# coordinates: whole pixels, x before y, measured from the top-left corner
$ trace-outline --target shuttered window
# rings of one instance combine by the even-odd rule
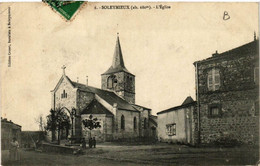
[[[172,123],[174,124],[167,124],[166,127],[166,134],[170,136],[176,135],[176,123]]]
[[[219,90],[220,84],[220,74],[219,69],[214,68],[212,69],[208,72],[207,82],[208,84],[208,90],[211,91]]]

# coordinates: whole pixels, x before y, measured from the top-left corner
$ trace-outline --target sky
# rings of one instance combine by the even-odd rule
[[[47,115],[51,107],[51,95],[50,91],[54,89],[62,74],[61,66],[66,65],[66,75],[75,82],[79,76],[79,82],[85,83],[87,75],[89,86],[101,87],[101,75],[111,66],[118,31],[126,68],[136,76],[135,82],[136,94],[136,104],[151,108],[154,115],[158,112],[181,104],[187,96],[191,96],[195,101],[195,71],[194,62],[210,57],[216,50],[220,53],[247,43],[254,39],[254,30],[258,35],[258,3],[160,3],[126,3],[122,5],[168,5],[172,9],[158,10],[94,10],[95,6],[99,7],[103,5],[115,5],[121,3],[86,3],[71,22],[67,22],[58,14],[51,10],[49,6],[42,3],[9,3],[1,4],[0,9],[1,28],[0,33],[3,37],[0,44],[1,62],[1,116],[22,126],[22,130],[37,130],[38,126],[35,120],[40,114]],[[8,68],[8,45],[7,40],[8,6],[11,6],[11,33],[12,41],[11,46],[12,66]],[[231,18],[227,20],[222,20],[225,10]]]

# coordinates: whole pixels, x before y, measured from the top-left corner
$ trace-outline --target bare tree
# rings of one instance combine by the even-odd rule
[[[36,122],[39,126],[39,131],[46,131],[46,118],[45,120],[43,114],[41,114],[36,118],[35,119],[35,124]]]

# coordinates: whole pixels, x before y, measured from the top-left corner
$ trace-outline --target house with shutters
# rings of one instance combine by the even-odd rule
[[[151,114],[151,110],[152,109],[135,104],[135,75],[128,71],[124,63],[119,37],[117,36],[116,44],[112,64],[110,68],[101,75],[101,88],[92,87],[88,85],[73,81],[65,74],[65,67],[63,67],[63,74],[52,92],[52,109],[55,110],[58,108],[67,112],[69,116],[73,116],[71,120],[72,127],[66,132],[65,137],[72,136],[83,137],[88,139],[90,135],[90,131],[82,125],[82,120],[89,118],[91,114],[95,118],[97,118],[101,125],[101,127],[91,131],[92,136],[96,137],[97,141],[108,141],[122,139],[129,139],[143,137],[147,138],[152,137],[156,137],[156,120]],[[74,114],[70,114],[74,111]]]
[[[174,107],[158,112],[158,139],[162,142],[177,142],[194,145],[199,144],[215,144],[233,142],[248,144],[259,144],[259,41],[255,36],[254,40],[250,42],[219,54],[217,51],[210,57],[206,59],[194,62],[195,69],[196,101],[188,98],[179,106]]]
[[[196,93],[198,116],[198,122],[199,142],[205,144],[215,142],[221,140],[234,140],[248,144],[257,144],[259,140],[259,62],[259,41],[255,36],[253,41],[219,54],[217,51],[209,58],[195,62],[194,64],[196,71]]]

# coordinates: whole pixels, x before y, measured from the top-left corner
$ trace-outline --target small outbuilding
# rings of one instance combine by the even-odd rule
[[[194,101],[190,96],[183,101],[182,105],[170,108],[157,113],[158,117],[158,138],[160,142],[177,143],[196,145],[198,136],[197,123],[196,101]]]

